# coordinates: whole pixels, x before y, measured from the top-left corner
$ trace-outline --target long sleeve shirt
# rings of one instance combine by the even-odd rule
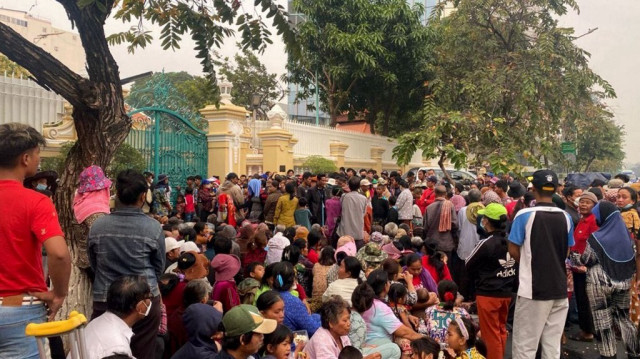
[[[159,296],[158,279],[164,272],[166,259],[164,235],[160,223],[144,214],[140,208],[124,207],[117,210],[111,214],[103,216],[96,220],[91,228],[88,238],[88,253],[91,266],[96,274],[93,286],[93,299],[97,302],[106,302],[108,289],[112,282],[125,275],[139,275],[145,277],[150,287],[153,296]]]

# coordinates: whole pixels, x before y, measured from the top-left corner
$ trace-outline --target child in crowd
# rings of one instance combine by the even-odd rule
[[[447,330],[451,322],[457,317],[461,317],[470,318],[469,314],[464,308],[458,307],[455,304],[458,292],[458,287],[453,281],[443,280],[438,285],[438,296],[440,300],[440,305],[427,308],[425,312],[425,328],[420,328],[419,332],[439,341],[441,343],[445,343],[447,336]]]
[[[476,342],[476,330],[474,324],[469,318],[465,318],[458,316],[449,324],[447,331],[447,336],[446,343],[449,345],[445,352],[445,358],[468,359],[486,359],[483,355],[479,353],[475,346]]]
[[[428,337],[418,339],[411,342],[412,356],[413,359],[438,359],[440,355],[440,344],[433,339]]]
[[[363,359],[363,355],[362,352],[353,346],[345,346],[340,352],[338,359]]]
[[[265,272],[265,268],[263,263],[257,262],[253,262],[248,265],[246,269],[245,278],[238,286],[238,293],[243,304],[253,304],[256,298],[256,295],[261,285],[261,281]]]
[[[288,359],[290,355],[293,339],[293,333],[289,328],[282,324],[278,324],[274,332],[264,335],[263,344],[260,353],[263,359]],[[302,349],[299,345],[295,351],[294,358],[298,359],[298,354]]]
[[[294,213],[294,218],[296,225],[305,226],[309,231],[311,228],[311,221],[312,215],[310,211],[307,207],[308,202],[306,198],[298,198],[298,207]]]
[[[194,191],[192,187],[188,187],[185,189],[185,193],[184,200],[185,198],[184,218],[185,222],[190,222],[192,221],[194,216],[195,216],[195,201],[194,197],[193,192]],[[212,222],[210,223],[214,223],[216,222]]]
[[[388,304],[391,308],[398,319],[406,326],[415,330],[416,326],[409,319],[410,315],[405,304],[406,302],[408,292],[406,287],[402,284],[398,283],[394,283],[390,287],[388,294]],[[412,353],[410,344],[410,340],[402,338],[397,338],[395,341],[402,350],[402,359],[409,359]]]
[[[175,209],[176,213],[175,215],[177,218],[184,219],[185,217],[185,196],[181,194],[178,194],[176,200],[176,205]]]

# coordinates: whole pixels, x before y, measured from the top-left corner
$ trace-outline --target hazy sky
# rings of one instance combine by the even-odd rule
[[[561,19],[561,25],[575,28],[576,34],[582,34],[593,28],[598,28],[596,32],[575,41],[578,45],[591,53],[591,67],[614,87],[618,97],[606,101],[616,115],[616,120],[625,127],[627,134],[624,147],[627,156],[625,162],[629,164],[640,162],[640,141],[635,140],[640,136],[640,122],[636,120],[640,112],[640,68],[638,68],[640,53],[640,0],[577,0],[580,7],[580,14],[573,12]],[[186,71],[193,74],[201,74],[201,67],[193,49],[193,43],[185,36],[181,49],[175,52],[162,50],[157,40],[145,50],[137,50],[134,55],[128,54],[125,46],[114,47],[112,51],[120,67],[121,76],[125,77],[149,71]],[[0,0],[0,6],[12,9],[28,11],[33,15],[49,19],[54,26],[70,31],[70,24],[61,5],[52,0]],[[260,58],[270,72],[281,74],[285,71],[286,56],[283,45],[279,38],[273,37],[274,42]],[[122,32],[132,25],[113,20],[107,20],[106,33]],[[230,39],[220,51],[223,55],[232,57],[236,51],[234,39]],[[245,2],[245,10],[252,11],[252,2]],[[286,0],[277,0],[281,5],[286,6]]]

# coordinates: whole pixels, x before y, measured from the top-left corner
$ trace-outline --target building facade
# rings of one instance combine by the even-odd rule
[[[27,12],[8,9],[0,8],[0,22],[7,25],[26,39],[40,47],[52,55],[73,71],[81,75],[85,75],[85,54],[78,34],[53,27],[50,21],[29,15]]]

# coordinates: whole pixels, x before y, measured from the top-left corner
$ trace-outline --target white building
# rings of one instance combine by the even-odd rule
[[[45,19],[34,17],[23,11],[0,8],[0,22],[7,25],[31,42],[48,52],[73,71],[81,75],[85,74],[85,53],[78,34],[53,27],[50,21]]]

